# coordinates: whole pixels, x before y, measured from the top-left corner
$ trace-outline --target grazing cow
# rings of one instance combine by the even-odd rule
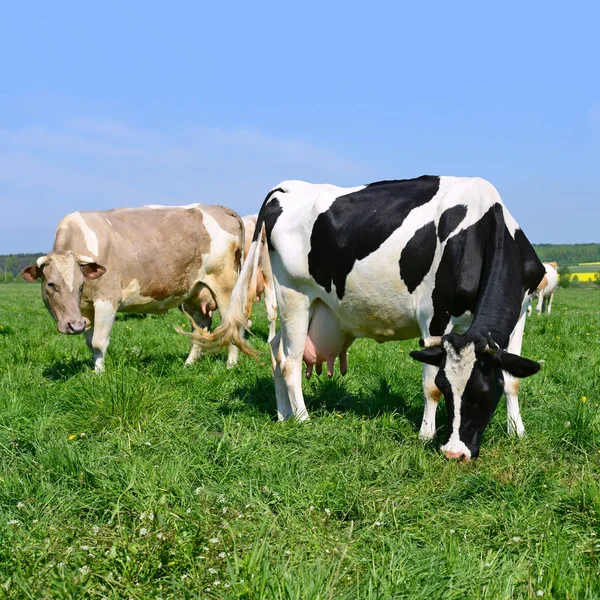
[[[273,280],[273,276],[269,256],[265,233],[263,230],[260,240],[260,244],[258,270],[256,280],[256,291],[249,294],[255,297],[257,302],[260,301],[260,297],[264,292],[265,298],[265,303],[269,325],[269,343],[275,335],[276,331],[277,308]],[[242,218],[245,228],[245,256],[249,256],[248,255],[256,227],[258,214],[246,216]],[[251,326],[251,322],[249,322],[249,327]]]
[[[59,223],[52,251],[21,272],[27,282],[42,278],[42,299],[57,323],[58,332],[68,334],[84,333],[87,344],[92,351],[97,373],[103,371],[105,357],[116,313],[164,313],[172,308],[184,305],[188,313],[199,327],[210,327],[213,311],[218,308],[223,316],[228,309],[232,290],[239,274],[244,242],[244,229],[240,216],[226,207],[192,204],[184,207],[151,206],[100,211],[76,212],[68,215]],[[185,364],[192,364],[200,355],[200,346],[194,342]],[[235,364],[239,350],[231,345],[227,363]]]
[[[300,420],[308,418],[301,387],[303,359],[309,376],[313,365],[326,363],[329,375],[338,356],[342,374],[346,371],[346,350],[355,338],[368,337],[380,342],[421,337],[422,350],[411,352],[412,357],[424,363],[423,378],[425,405],[420,438],[431,439],[435,432],[435,414],[439,397],[445,396],[448,418],[447,437],[441,449],[447,457],[468,460],[479,455],[481,437],[504,390],[506,395],[509,433],[524,434],[518,403],[519,379],[538,372],[540,364],[519,356],[529,299],[543,277],[544,269],[534,250],[490,182],[477,178],[424,176],[416,179],[380,182],[353,188],[285,181],[269,192],[260,210],[252,246],[232,295],[231,306],[221,325],[212,334],[199,330],[193,334],[202,347],[214,351],[232,341],[250,356],[257,353],[238,335],[248,316],[253,298],[247,295],[255,284],[259,252],[259,235],[264,226],[268,242],[281,327],[271,344],[278,414],[281,420],[293,415]]]
[[[539,316],[543,311],[544,303],[546,303],[546,310],[547,314],[551,314],[552,304],[554,296],[559,280],[557,262],[544,262],[545,274],[537,289],[538,303],[536,309]],[[531,314],[531,305],[529,305],[528,314]]]

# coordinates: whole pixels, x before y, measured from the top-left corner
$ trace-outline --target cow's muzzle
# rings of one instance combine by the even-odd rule
[[[452,460],[457,460],[460,462],[469,462],[471,459],[471,457],[462,452],[444,451],[444,454],[447,459]]]
[[[61,327],[58,327],[59,332],[69,335],[74,335],[83,333],[85,329],[86,325],[86,320],[82,318],[82,319],[68,321],[66,324]]]

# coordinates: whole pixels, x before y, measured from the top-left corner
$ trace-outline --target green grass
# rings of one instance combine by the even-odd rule
[[[227,371],[224,354],[204,358],[192,369],[183,368],[189,342],[172,329],[184,319],[176,310],[164,317],[122,318],[115,324],[105,375],[93,375],[91,358],[82,337],[60,336],[40,300],[38,286],[4,285],[0,287],[0,598],[283,598],[287,599],[422,598],[600,598],[600,290],[558,290],[552,315],[528,319],[523,355],[546,361],[541,373],[523,382],[520,404],[528,436],[519,441],[506,436],[506,411],[501,404],[484,437],[480,459],[465,465],[446,461],[439,452],[439,440],[425,446],[416,439],[422,413],[420,365],[407,356],[417,341],[381,345],[361,339],[350,348],[347,377],[314,378],[304,386],[312,422],[277,424],[268,354],[260,365],[243,356],[237,369]],[[262,306],[256,308],[254,344],[266,351],[267,324]],[[442,431],[445,419],[442,402],[437,419]]]

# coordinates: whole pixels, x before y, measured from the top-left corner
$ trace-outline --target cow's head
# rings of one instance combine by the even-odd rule
[[[20,273],[26,281],[32,282],[38,279],[42,279],[41,292],[43,301],[50,313],[56,321],[58,332],[66,334],[78,334],[83,332],[86,326],[86,322],[81,312],[81,297],[85,281],[96,279],[104,274],[106,269],[89,258],[85,257],[76,257],[72,252],[52,252],[48,255],[38,258],[36,264],[27,267]]]
[[[411,356],[419,361],[439,367],[435,383],[445,397],[448,420],[448,434],[442,449],[447,458],[455,458],[468,460],[479,455],[481,437],[495,410],[503,391],[504,382],[503,371],[519,378],[529,377],[539,371],[541,365],[536,362],[505,351],[497,346],[490,337],[477,336],[467,334],[450,334],[437,338],[430,338],[424,341],[425,349],[411,352]]]

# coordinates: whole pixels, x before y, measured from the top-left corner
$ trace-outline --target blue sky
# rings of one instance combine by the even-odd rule
[[[329,2],[276,3],[126,2],[78,3],[4,2],[0,20],[0,253],[48,251],[59,219],[70,211],[150,204],[220,203],[247,215],[257,211],[267,191],[281,180],[290,178],[347,185],[429,174],[482,176],[493,183],[532,242],[599,242],[600,106],[600,7],[599,3],[482,2]]]

